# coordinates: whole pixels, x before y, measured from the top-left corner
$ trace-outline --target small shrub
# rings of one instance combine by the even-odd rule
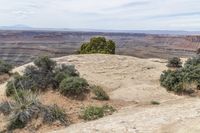
[[[181,58],[175,57],[174,57],[168,60],[168,62],[167,67],[171,67],[178,68],[182,67],[182,63],[180,59]]]
[[[9,74],[13,67],[12,65],[7,63],[3,61],[0,61],[0,75],[3,74]]]
[[[53,87],[55,82],[54,81],[54,73],[52,71],[54,70],[50,71],[45,71],[42,69],[40,69],[34,66],[27,66],[24,72],[24,75],[30,79],[34,82],[35,82],[35,83],[38,89],[39,88],[40,90],[44,90],[49,87]]]
[[[86,80],[82,78],[76,77],[72,77],[65,79],[61,82],[60,87],[60,92],[64,95],[75,96],[79,96],[84,94],[87,90],[88,84]]]
[[[151,104],[154,105],[159,105],[161,103],[157,101],[151,101]]]
[[[79,54],[89,54],[94,53],[109,54],[115,54],[115,42],[111,41],[113,40],[109,40],[107,41],[105,37],[94,37],[90,39],[90,42],[82,44],[82,45],[79,52],[81,53]]]
[[[81,117],[85,120],[93,120],[101,118],[104,116],[103,108],[102,107],[88,106],[90,107],[86,107],[83,112],[83,115]]]
[[[104,116],[110,115],[117,110],[111,106],[107,105],[105,105],[102,107],[104,112]]]
[[[68,121],[67,116],[64,110],[56,105],[52,105],[54,106],[48,106],[44,108],[44,113],[43,122],[46,123],[50,124],[58,120],[64,125],[67,126],[69,123],[69,119]]]
[[[109,100],[109,97],[107,93],[99,86],[92,86],[92,91],[95,95],[96,96],[95,99],[100,100]]]
[[[56,64],[56,62],[52,60],[47,56],[39,56],[38,58],[34,60],[34,64],[40,69],[45,72],[50,71],[51,71],[55,68]]]
[[[12,110],[9,116],[9,123],[7,128],[9,129],[7,130],[13,130],[19,128],[23,128],[30,122],[32,118],[36,117],[40,111],[40,107],[41,105],[38,99],[37,100],[37,96],[33,94],[29,91],[23,91],[23,93],[21,93],[23,97],[19,97],[18,93],[16,91],[15,97],[16,95],[14,103],[13,101],[13,106],[11,106],[11,110]]]
[[[58,68],[57,66],[55,70],[57,74],[58,73],[60,72],[64,73],[69,76],[79,76],[79,72],[76,70],[74,65],[68,65],[62,64],[58,66]]]
[[[85,119],[83,120],[89,120],[87,121],[98,119],[104,117],[104,116],[112,114],[115,110],[112,106],[105,105],[102,107],[90,106],[85,108],[82,112],[81,114],[81,118]]]

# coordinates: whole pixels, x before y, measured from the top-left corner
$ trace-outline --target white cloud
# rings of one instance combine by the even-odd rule
[[[37,0],[39,1],[31,0],[0,0],[0,25],[9,25],[24,24],[36,27],[45,27],[68,28],[81,28],[104,29],[125,29],[129,30],[138,29],[154,29],[187,30],[200,30],[200,7],[199,9],[200,1],[198,0],[100,0],[102,1],[96,0]]]

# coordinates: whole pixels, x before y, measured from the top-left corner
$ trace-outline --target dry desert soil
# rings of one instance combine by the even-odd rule
[[[102,86],[109,95],[115,106],[121,106],[115,114],[93,121],[87,122],[81,121],[68,127],[61,127],[53,129],[42,130],[37,132],[66,133],[91,133],[95,132],[104,133],[128,133],[126,132],[135,133],[200,133],[200,100],[198,97],[180,96],[167,92],[159,83],[159,78],[162,71],[166,69],[166,60],[160,59],[142,59],[134,57],[117,55],[104,55],[96,54],[94,55],[72,55],[54,59],[59,63],[74,64],[80,73],[82,78],[83,77],[88,80],[88,83]],[[0,85],[0,99],[5,99],[5,83]],[[23,70],[26,65],[14,69],[14,71],[23,72]],[[156,101],[160,103],[159,105],[155,105],[151,104],[151,101]],[[115,102],[119,101],[123,106]]]

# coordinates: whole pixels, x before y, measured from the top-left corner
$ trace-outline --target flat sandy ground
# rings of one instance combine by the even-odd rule
[[[127,56],[109,55],[96,55],[74,55],[58,58],[56,59],[59,63],[74,64],[82,76],[88,80],[90,84],[101,85],[108,93],[112,100],[119,100],[127,102],[133,102],[133,105],[127,104],[128,106],[122,108],[112,115],[95,121],[78,123],[61,130],[55,130],[54,133],[78,133],[83,132],[88,133],[99,132],[108,133],[113,132],[150,133],[200,133],[200,98],[193,98],[185,96],[178,96],[168,92],[159,84],[159,78],[162,71],[167,69],[165,60],[157,59],[141,59]],[[0,85],[0,93],[1,97],[4,97],[5,85]],[[152,105],[150,101],[156,101],[160,102],[160,105]],[[21,71],[25,68],[21,67],[17,68],[13,71]]]

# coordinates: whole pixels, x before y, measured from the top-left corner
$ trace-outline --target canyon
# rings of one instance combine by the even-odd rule
[[[158,35],[154,34],[136,33],[127,33],[105,32],[89,32],[67,31],[40,31],[34,30],[30,31],[10,30],[0,30],[0,59],[4,60],[15,65],[21,65],[30,62],[35,58],[40,55],[47,55],[51,57],[59,57],[77,53],[82,43],[89,41],[90,38],[96,36],[103,36],[116,42],[116,54],[133,56],[143,58],[161,58],[166,59],[174,56],[183,57],[187,57],[192,56],[199,47],[200,40],[200,36],[194,35],[166,35],[162,34]]]

